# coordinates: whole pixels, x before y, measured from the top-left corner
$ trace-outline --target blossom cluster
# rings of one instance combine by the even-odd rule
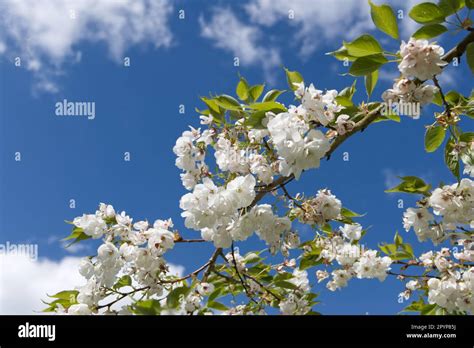
[[[103,237],[103,243],[98,247],[96,258],[83,258],[79,266],[79,272],[86,280],[86,284],[78,288],[77,303],[70,306],[67,312],[71,314],[89,314],[98,311],[100,301],[110,295],[110,290],[121,277],[128,276],[133,280],[132,287],[145,289],[147,296],[160,296],[166,291],[162,280],[169,276],[169,268],[163,256],[166,252],[174,247],[176,235],[171,229],[173,225],[172,220],[156,220],[152,225],[147,221],[140,221],[134,222],[125,212],[115,213],[113,206],[101,203],[95,214],[85,214],[74,219],[73,224],[87,236],[94,238]]]
[[[290,279],[289,282],[295,285],[297,289],[289,294],[284,300],[280,301],[279,307],[280,311],[283,315],[303,315],[307,313],[311,310],[308,299],[305,295],[309,292],[311,288],[309,282],[308,275],[307,271],[296,269],[293,272],[293,278]]]
[[[402,60],[398,67],[403,76],[416,78],[422,81],[430,79],[442,72],[443,67],[447,64],[442,58],[445,49],[438,45],[431,44],[426,40],[418,40],[411,37],[408,43],[402,41],[400,48],[400,53]]]
[[[301,222],[307,224],[311,224],[322,225],[327,222],[341,217],[342,202],[326,188],[318,191],[315,197],[306,199],[302,204],[302,205],[293,209],[293,214],[298,217]]]
[[[184,132],[177,140],[173,150],[176,155],[176,166],[185,172],[181,174],[183,185],[192,192],[184,195],[181,199],[180,204],[187,227],[201,232],[203,238],[208,241],[212,241],[216,247],[229,247],[233,241],[244,240],[255,232],[263,240],[274,250],[280,248],[287,249],[285,240],[291,229],[289,218],[276,216],[269,205],[250,206],[256,195],[256,185],[268,185],[273,182],[275,175],[299,177],[304,170],[319,167],[321,158],[330,150],[330,141],[322,131],[314,128],[332,123],[341,134],[351,130],[354,124],[347,115],[336,115],[344,108],[336,102],[337,91],[333,90],[324,92],[316,89],[312,84],[307,88],[303,83],[296,84],[295,96],[302,102],[297,106],[292,106],[285,112],[276,113],[268,111],[262,121],[262,128],[245,127],[245,119],[238,119],[232,127],[219,128],[213,125],[213,116],[201,116],[202,124],[210,127],[204,131],[192,128]],[[212,174],[205,162],[206,156],[212,147],[215,161],[220,171],[218,175]],[[326,207],[321,192],[321,209],[324,210],[322,218],[332,219],[331,207]]]
[[[435,304],[450,313],[474,313],[474,267],[466,265],[465,262],[474,262],[474,242],[469,240],[459,240],[457,244],[462,247],[462,251],[451,251],[447,248],[443,248],[436,252],[430,251],[419,256],[420,264],[426,269],[425,273],[430,274],[430,272],[436,271],[438,275],[434,276],[422,277],[417,279],[411,280],[406,283],[406,290],[399,295],[407,300],[414,292],[425,288],[428,292],[428,303]]]
[[[407,78],[402,78],[394,82],[393,88],[385,91],[382,95],[383,100],[386,102],[398,103],[402,102],[403,103],[418,102],[422,106],[431,103],[435,94],[438,90],[438,88],[432,85],[417,85],[417,83]]]
[[[347,286],[349,280],[355,277],[359,279],[370,279],[375,278],[384,281],[392,263],[391,258],[387,256],[381,257],[376,250],[366,249],[363,246],[352,242],[359,239],[363,228],[358,224],[346,224],[340,228],[341,234],[336,234],[331,237],[318,239],[316,244],[321,250],[320,256],[324,264],[330,264],[335,261],[341,267],[333,270],[331,274],[332,278],[326,285],[329,290],[334,291],[340,288]],[[319,282],[329,277],[329,273],[320,269],[316,275]]]
[[[400,53],[402,60],[398,66],[401,76],[394,84],[392,88],[385,91],[382,95],[382,99],[387,103],[418,103],[422,106],[431,103],[435,94],[438,92],[438,88],[434,86],[424,84],[424,81],[431,79],[442,72],[443,67],[447,64],[441,59],[444,52],[443,48],[437,45],[431,44],[428,41],[411,38],[408,43],[402,41],[400,48]]]
[[[239,176],[232,180],[224,186],[216,186],[210,178],[205,178],[202,184],[196,185],[192,193],[188,193],[181,198],[180,207],[184,210],[182,215],[185,219],[186,227],[201,231],[203,239],[213,242],[216,247],[225,248],[230,246],[232,241],[243,240],[247,239],[255,231],[261,239],[271,246],[279,244],[281,236],[290,231],[292,222],[286,217],[279,217],[273,213],[271,206],[267,204],[257,205],[248,211],[243,209],[250,206],[255,197],[255,187],[256,181],[252,173],[245,176]]]
[[[458,236],[460,234],[456,232],[459,226],[467,225],[474,229],[474,182],[468,178],[463,178],[459,183],[455,183],[451,185],[445,185],[434,190],[428,198],[425,198],[418,202],[419,208],[408,208],[403,217],[403,225],[408,232],[412,227],[420,241],[430,239],[436,244],[440,243],[448,238],[451,232]],[[441,221],[436,221],[435,216],[441,217]],[[433,214],[428,210],[432,209]]]

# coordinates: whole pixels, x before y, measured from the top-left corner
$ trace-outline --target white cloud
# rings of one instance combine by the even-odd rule
[[[66,257],[58,261],[54,261],[47,259],[40,259],[35,261],[24,255],[0,254],[0,315],[11,314],[34,314],[45,308],[45,306],[40,299],[47,299],[47,294],[53,294],[62,290],[71,289],[84,284],[85,280],[78,272],[78,265],[81,257]],[[170,269],[171,273],[181,275],[184,271],[184,266],[170,265]]]
[[[234,56],[239,58],[241,65],[261,64],[268,71],[280,64],[280,56],[277,49],[264,46],[259,42],[263,35],[257,26],[246,24],[239,20],[235,14],[229,8],[215,8],[209,21],[202,16],[200,17],[201,33],[202,36],[213,41],[216,47],[223,49],[232,53]]]
[[[330,42],[329,46],[339,47],[340,43],[335,41],[342,38],[348,40],[353,38],[374,27],[369,16],[369,8],[367,2],[355,0],[257,0],[251,2],[246,5],[246,9],[254,23],[269,27],[274,25],[280,21],[286,21],[291,25],[295,26],[297,31],[296,38],[301,41],[300,53],[304,56],[308,56],[323,42]],[[293,20],[289,18],[290,14],[294,16]]]
[[[0,5],[0,12],[2,16],[0,23],[0,43],[0,53],[7,54],[10,59],[17,56],[21,57],[28,69],[34,71],[40,82],[46,90],[55,91],[54,82],[48,81],[52,74],[58,71],[66,63],[73,63],[80,59],[80,53],[77,49],[78,44],[86,42],[93,43],[101,42],[105,44],[111,57],[115,60],[119,61],[129,47],[138,44],[151,44],[156,47],[167,46],[171,44],[172,35],[168,27],[167,19],[172,10],[169,0],[115,0],[111,1],[81,0],[1,0]]]

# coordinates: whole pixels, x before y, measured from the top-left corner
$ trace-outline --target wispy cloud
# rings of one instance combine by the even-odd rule
[[[201,35],[205,38],[212,40],[215,46],[232,53],[235,57],[239,57],[239,65],[251,65],[260,64],[268,72],[272,69],[280,64],[280,55],[277,49],[272,47],[266,46],[260,42],[262,36],[262,32],[257,26],[249,24],[243,23],[230,8],[215,8],[210,18],[200,17]]]
[[[299,42],[299,52],[305,57],[309,56],[319,46],[325,42],[341,38],[348,40],[370,29],[373,25],[370,18],[367,3],[359,0],[256,0],[248,3],[245,7],[249,15],[252,22],[263,26],[270,27],[279,22],[286,22],[295,28],[297,42]]]
[[[37,88],[53,92],[57,90],[54,78],[66,64],[72,64],[80,60],[81,54],[77,47],[81,43],[103,43],[107,46],[110,57],[119,62],[129,47],[140,44],[149,44],[157,47],[170,46],[172,37],[167,20],[173,8],[169,0],[122,0],[106,1],[84,0],[1,0],[0,5],[0,53],[11,60],[20,56],[23,66],[34,73],[38,81]]]

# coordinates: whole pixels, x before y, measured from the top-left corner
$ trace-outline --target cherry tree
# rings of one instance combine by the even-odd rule
[[[78,270],[85,279],[85,285],[53,295],[45,311],[72,314],[317,314],[317,293],[308,278],[308,272],[314,272],[318,283],[329,291],[350,291],[350,282],[374,278],[383,281],[392,275],[401,281],[400,290],[388,296],[411,302],[403,310],[426,314],[468,314],[474,312],[474,183],[469,177],[474,176],[474,133],[461,130],[460,121],[474,117],[474,96],[443,90],[438,77],[453,65],[467,65],[474,73],[474,28],[469,16],[474,4],[472,0],[442,0],[438,3],[420,3],[411,9],[409,16],[422,25],[407,41],[400,41],[395,12],[388,4],[376,5],[370,2],[368,8],[375,26],[392,40],[389,44],[400,49],[389,53],[372,35],[364,34],[329,54],[348,64],[348,74],[354,77],[354,83],[341,91],[317,89],[296,71],[285,70],[289,88],[295,98],[294,105],[285,105],[277,100],[284,91],[274,90],[265,91],[265,85],[251,85],[241,76],[236,88],[236,97],[223,94],[201,98],[206,108],[198,111],[201,120],[182,133],[173,149],[183,185],[189,192],[183,195],[179,204],[187,231],[175,231],[172,220],[136,220],[111,205],[101,203],[97,211],[71,220],[72,232],[67,238],[72,243],[86,243],[89,238],[103,240],[95,256],[82,259]],[[361,132],[379,122],[411,122],[410,117],[400,117],[402,107],[414,109],[433,104],[438,111],[426,117],[425,149],[429,154],[444,145],[444,162],[454,176],[452,182],[435,187],[416,176],[403,176],[399,185],[387,191],[418,195],[416,206],[408,208],[401,218],[406,230],[416,235],[420,243],[431,245],[433,250],[418,256],[397,232],[392,243],[382,243],[371,248],[362,243],[366,229],[357,222],[359,215],[347,207],[328,187],[310,187],[307,193],[292,193],[290,183],[300,179],[307,171],[324,167],[322,160],[327,159],[352,136],[364,136]],[[165,255],[185,243],[210,243],[215,247],[208,260],[188,274],[177,276],[170,271]],[[385,91],[379,101],[355,101],[356,80],[363,77],[367,96],[371,98],[378,79],[379,68],[387,64],[400,72],[392,88]],[[430,39],[456,31],[461,38],[457,45],[446,51]],[[264,249],[241,254],[238,246],[256,233]],[[303,241],[295,227],[296,223],[309,225],[312,237]],[[420,113],[412,112],[412,118],[418,118]]]

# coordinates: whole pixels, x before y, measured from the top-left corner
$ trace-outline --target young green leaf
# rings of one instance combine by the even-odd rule
[[[429,24],[424,26],[423,26],[416,31],[412,36],[417,39],[430,39],[438,36],[442,34],[448,30],[444,25],[440,24]]]
[[[265,94],[262,100],[262,102],[274,101],[285,91],[274,89],[272,89]]]
[[[463,6],[463,4],[461,0],[439,0],[438,4],[439,8],[443,11],[444,15],[447,17],[455,13],[460,10]]]
[[[185,296],[189,293],[190,289],[190,288],[186,286],[181,286],[183,287],[178,287],[172,290],[168,295],[166,300],[168,308],[174,308],[179,304],[179,300],[181,296]]]
[[[450,138],[446,144],[445,149],[444,160],[445,158],[445,163],[454,176],[458,179],[460,178],[460,168],[458,156],[455,150],[456,140],[452,137],[450,137]]]
[[[417,5],[412,8],[409,13],[410,18],[421,24],[425,24],[440,23],[444,21],[445,17],[443,10],[437,5],[429,2],[425,2]]]
[[[367,94],[369,98],[374,90],[378,80],[378,70],[375,71],[365,76],[365,85]]]
[[[295,71],[291,71],[286,68],[285,69],[288,84],[291,90],[296,90],[298,87],[294,84],[303,82],[303,78],[301,74],[299,72]]]
[[[245,101],[248,99],[249,95],[249,86],[245,78],[241,77],[239,83],[237,84],[236,91],[237,96],[243,101]]]
[[[263,119],[266,117],[266,112],[268,111],[263,110],[262,111],[258,111],[251,113],[249,117],[245,120],[244,125],[247,126],[252,127],[250,128],[261,129],[265,127],[262,124]]]
[[[403,239],[399,234],[397,230],[396,233],[394,237],[394,242],[397,247],[403,244]]]
[[[384,4],[378,6],[374,4],[369,0],[369,2],[371,9],[371,16],[372,20],[377,28],[391,37],[395,39],[399,39],[399,33],[397,21],[395,14],[393,10],[390,5]]]
[[[250,96],[252,99],[252,101],[256,101],[261,95],[263,92],[265,85],[263,84],[261,85],[255,85],[250,88],[249,92]]]
[[[424,142],[425,146],[425,150],[428,152],[434,152],[443,142],[445,137],[446,131],[444,127],[440,126],[429,126],[426,131]]]
[[[357,57],[351,56],[348,52],[347,47],[346,49],[343,45],[342,47],[335,51],[329,52],[325,54],[330,55],[341,61],[353,61],[357,59]]]
[[[74,240],[65,246],[67,248],[74,244],[75,244],[83,240],[86,240],[91,238],[92,237],[84,233],[83,229],[78,227],[75,227],[70,235],[63,239],[63,241],[65,241],[73,239]]]
[[[402,192],[416,194],[427,194],[431,187],[429,184],[427,184],[421,179],[415,176],[406,176],[404,177],[399,177],[403,180],[400,184],[395,187],[385,191],[386,193]]]
[[[207,307],[210,308],[215,309],[221,311],[225,311],[229,309],[228,307],[221,303],[213,301],[209,301],[207,304]]]
[[[117,281],[113,287],[115,289],[119,289],[126,286],[130,286],[132,284],[132,280],[130,276],[128,275],[124,275]]]
[[[249,105],[249,108],[259,111],[267,111],[282,112],[287,111],[286,107],[282,104],[274,101],[270,101],[268,102],[254,103]]]
[[[362,76],[367,75],[377,70],[384,64],[389,61],[381,54],[376,54],[373,55],[357,58],[351,66],[349,70],[349,73],[354,76]]]
[[[343,44],[347,51],[349,55],[356,57],[362,57],[380,53],[384,52],[382,48],[378,41],[372,36],[367,34],[365,34],[350,42],[344,42]]]
[[[241,111],[242,109],[239,102],[234,98],[228,95],[220,95],[214,99],[214,102],[223,109],[235,111]]]

